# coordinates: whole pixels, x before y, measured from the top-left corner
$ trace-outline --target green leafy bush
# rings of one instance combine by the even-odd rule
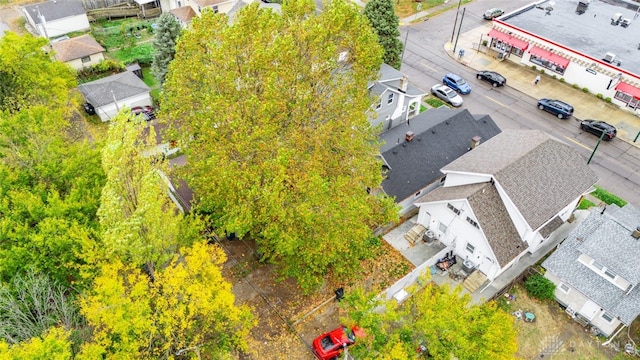
[[[578,84],[574,84],[571,86],[575,89],[579,89],[579,85]]]
[[[446,105],[444,102],[436,98],[430,97],[425,100],[426,103],[435,108],[437,108]]]
[[[532,65],[531,69],[532,67],[532,71],[533,69],[534,71],[538,68],[537,67],[536,65]]]
[[[585,93],[589,93],[589,89],[587,87],[583,87],[585,88],[582,88],[582,91]]]
[[[124,71],[126,67],[123,63],[116,60],[109,59],[105,59],[97,64],[87,68],[78,71],[78,77],[80,82],[87,82]]]
[[[600,93],[596,95],[597,98],[602,100],[603,98],[603,94],[600,94]]]
[[[565,82],[565,78],[561,77],[559,81],[563,83]]]
[[[524,284],[525,288],[530,296],[543,300],[549,299],[550,300],[554,299],[554,293],[556,288],[555,284],[543,276],[539,274],[535,274],[527,278]]]
[[[605,100],[605,102],[610,103],[611,103],[611,98],[610,97],[606,97]]]

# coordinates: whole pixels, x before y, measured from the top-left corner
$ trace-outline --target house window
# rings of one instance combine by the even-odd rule
[[[456,215],[460,215],[461,211],[452,205],[453,204],[447,203],[447,208],[454,212]]]
[[[90,56],[86,56],[81,58],[82,63],[86,63],[91,61],[91,60]]]
[[[381,108],[381,99],[378,99],[376,106],[375,110],[376,109],[377,110]]]
[[[595,261],[593,261],[592,266],[597,269],[597,270],[602,271],[604,267],[602,265]]]
[[[559,287],[560,290],[566,294],[569,293],[570,289],[566,284],[562,283],[561,283]]]
[[[610,314],[606,312],[604,312],[601,316],[605,321],[609,322],[609,323],[613,321],[614,317]]]
[[[468,243],[467,244],[465,248],[465,250],[472,254],[474,253],[475,248],[472,244]]]
[[[182,2],[181,1],[177,1],[177,5],[178,9],[180,7],[182,7]]]
[[[388,96],[388,100],[387,103],[390,104],[393,102],[394,97],[394,93],[390,93]]]
[[[212,8],[214,12],[214,13],[218,13],[219,11],[219,9],[217,5],[213,6]]]
[[[615,279],[616,275],[612,272],[610,270],[606,269],[604,272],[604,274],[608,277],[612,279]]]
[[[442,223],[440,223],[439,226],[439,231],[444,234],[445,234],[447,230],[447,226]]]
[[[478,223],[469,217],[466,218],[467,222],[469,222],[473,227],[474,225],[474,227],[479,229],[479,227]]]

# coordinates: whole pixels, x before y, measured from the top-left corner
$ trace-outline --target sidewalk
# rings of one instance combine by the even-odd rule
[[[498,72],[506,78],[508,86],[536,99],[543,98],[556,98],[565,100],[575,107],[574,117],[581,120],[588,119],[603,120],[617,127],[617,138],[640,148],[640,140],[633,142],[634,138],[640,133],[640,117],[597,98],[594,94],[589,94],[560,81],[551,77],[548,73],[542,74],[526,66],[515,63],[509,60],[499,60],[496,53],[482,46],[481,52],[477,50],[480,39],[487,39],[487,34],[491,28],[491,23],[460,34],[454,55],[452,43],[445,43],[444,48],[450,57],[475,70],[490,70]],[[539,74],[541,78],[540,84],[534,85],[533,79]],[[457,53],[462,49],[466,52],[462,58],[458,58]]]

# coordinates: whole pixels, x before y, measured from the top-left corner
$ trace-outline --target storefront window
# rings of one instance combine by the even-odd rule
[[[562,67],[550,62],[547,60],[532,54],[529,61],[533,63],[543,67],[557,73],[561,75],[564,74],[565,68]]]
[[[629,103],[633,98],[631,95],[618,91],[617,91],[614,97],[616,99],[621,101],[625,103]]]

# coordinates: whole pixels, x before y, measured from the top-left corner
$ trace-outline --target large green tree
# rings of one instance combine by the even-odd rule
[[[392,199],[372,194],[382,181],[381,166],[375,156],[378,151],[376,133],[367,121],[366,112],[372,102],[367,93],[367,83],[376,77],[381,61],[381,49],[367,21],[354,5],[340,0],[330,2],[321,14],[315,14],[312,0],[294,0],[283,3],[282,14],[258,8],[258,3],[245,7],[231,25],[225,16],[208,12],[193,21],[191,29],[182,34],[164,87],[166,98],[163,107],[179,135],[188,160],[185,177],[199,196],[198,210],[211,214],[212,226],[220,232],[234,232],[240,236],[251,233],[265,257],[278,264],[283,275],[294,276],[307,291],[319,283],[330,268],[340,276],[352,277],[358,273],[358,259],[368,255],[367,241],[372,235],[372,229],[395,218],[398,213]]]
[[[153,56],[152,69],[153,74],[160,83],[161,84],[164,82],[168,69],[169,64],[173,59],[175,55],[175,48],[178,37],[182,28],[176,17],[169,13],[163,13],[156,23],[158,25],[154,32],[155,36],[153,44],[156,50]]]
[[[367,294],[360,290],[348,294],[342,304],[348,316],[345,322],[358,324],[366,335],[358,340],[350,352],[358,359],[390,359],[399,360],[424,358],[428,352],[416,352],[422,344],[427,350],[432,359],[471,359],[488,360],[513,359],[517,350],[516,334],[513,317],[497,307],[495,301],[479,305],[470,304],[470,295],[461,295],[461,287],[452,290],[448,285],[441,287],[431,282],[424,288],[412,294],[400,307],[393,301],[384,302],[377,298],[375,294]]]
[[[378,36],[378,41],[384,50],[383,61],[387,64],[397,69],[401,68],[401,57],[403,49],[403,45],[400,39],[399,20],[394,10],[394,0],[372,0],[367,2],[364,9],[364,14],[369,20]]]

